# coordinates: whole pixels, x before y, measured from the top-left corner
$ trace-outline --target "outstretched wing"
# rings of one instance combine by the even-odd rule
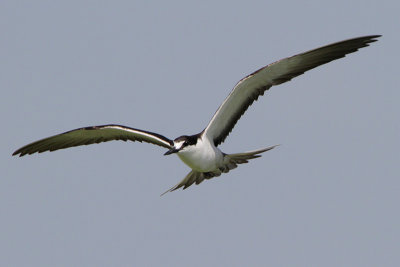
[[[367,46],[376,40],[381,35],[371,35],[347,40],[335,43],[300,54],[280,60],[258,70],[239,81],[225,100],[215,113],[208,125],[204,130],[203,133],[213,140],[216,146],[222,143],[229,134],[239,119],[253,102],[268,89],[273,86],[289,81],[293,78],[300,75],[309,70],[337,59],[342,58],[347,54],[355,52],[359,49]]]
[[[120,140],[127,141],[127,140],[151,143],[157,145],[170,149],[173,145],[173,143],[170,139],[158,134],[150,132],[119,125],[103,125],[99,126],[94,126],[81,128],[73,130],[53,136],[31,143],[15,151],[12,155],[16,155],[23,156],[27,154],[40,153],[46,151],[53,151],[76,146],[87,145],[104,142],[115,140]]]

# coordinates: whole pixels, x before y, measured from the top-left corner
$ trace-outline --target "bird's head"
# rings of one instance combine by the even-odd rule
[[[198,135],[188,136],[184,135],[174,139],[173,143],[174,143],[173,147],[164,154],[165,155],[169,155],[175,153],[180,153],[178,152],[184,151],[190,147],[196,145],[198,137],[196,136]]]

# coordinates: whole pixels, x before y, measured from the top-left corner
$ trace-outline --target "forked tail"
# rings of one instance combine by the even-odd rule
[[[224,154],[224,160],[223,165],[216,170],[211,172],[197,172],[193,170],[182,180],[176,185],[162,194],[161,196],[167,193],[167,192],[171,192],[179,188],[183,187],[185,189],[190,186],[194,183],[199,184],[206,179],[211,179],[211,178],[220,176],[222,173],[226,173],[235,168],[240,164],[247,163],[251,159],[261,157],[261,153],[268,151],[274,148],[279,145],[275,145],[270,147],[258,150],[241,153],[231,154]]]
[[[231,154],[227,154],[226,156],[230,161],[230,163],[239,164],[247,163],[249,161],[248,160],[256,158],[261,157],[261,153],[268,151],[280,145],[275,145],[270,147],[258,150],[241,153]]]

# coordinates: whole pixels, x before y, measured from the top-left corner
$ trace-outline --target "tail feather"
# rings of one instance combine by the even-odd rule
[[[257,150],[241,153],[232,154],[228,154],[226,155],[230,160],[230,162],[238,164],[247,163],[248,163],[248,160],[256,158],[261,157],[261,153],[268,151],[280,145],[275,145],[267,148]]]
[[[204,181],[206,179],[210,179],[214,177],[217,177],[221,175],[221,173],[226,173],[235,168],[240,164],[248,163],[248,160],[256,158],[261,157],[261,153],[268,151],[274,148],[279,145],[275,145],[270,147],[262,149],[241,153],[231,154],[224,154],[224,165],[218,169],[214,171],[210,172],[197,172],[193,170],[186,175],[184,179],[183,179],[176,185],[160,195],[162,196],[167,193],[178,189],[182,187],[185,189],[190,186],[194,183],[197,185]]]
[[[197,183],[195,184],[200,184],[204,179],[203,173],[194,171],[193,170],[187,174],[184,179],[183,179],[177,184],[160,195],[162,196],[167,193],[170,192],[174,191],[182,187],[185,189],[190,186],[195,182]]]

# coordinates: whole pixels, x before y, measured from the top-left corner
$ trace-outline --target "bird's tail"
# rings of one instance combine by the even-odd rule
[[[279,145],[275,145],[270,147],[262,149],[241,153],[231,154],[224,154],[224,164],[218,169],[214,171],[210,172],[197,172],[193,170],[182,180],[176,185],[162,194],[161,196],[167,193],[167,192],[171,192],[179,188],[183,187],[185,189],[190,186],[194,183],[199,184],[206,179],[211,179],[211,178],[220,176],[222,173],[226,173],[235,168],[240,164],[247,163],[251,159],[261,157],[261,153],[268,151],[274,148]]]
[[[231,154],[227,154],[226,157],[229,161],[227,162],[234,164],[239,164],[248,163],[248,160],[260,157],[262,156],[260,154],[270,150],[280,145],[275,145],[267,148],[257,150],[241,153]]]

